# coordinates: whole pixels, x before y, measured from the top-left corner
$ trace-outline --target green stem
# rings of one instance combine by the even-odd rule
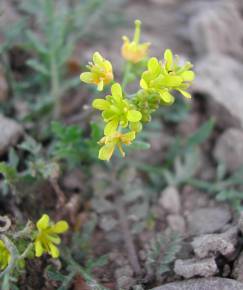
[[[132,67],[132,63],[131,62],[127,62],[125,65],[124,74],[122,82],[122,88],[124,91],[129,81],[129,75]]]
[[[51,97],[52,95],[54,106],[55,104],[54,111],[54,118],[57,119],[60,117],[61,111],[61,101],[60,86],[59,73],[57,59],[57,52],[56,43],[54,35],[55,25],[55,10],[54,1],[46,0],[45,5],[45,9],[47,12],[47,24],[49,27],[49,31],[46,32],[48,36],[48,42],[50,50],[50,60],[51,82]]]
[[[29,255],[29,254],[31,251],[33,247],[33,243],[30,243],[24,251],[19,257],[19,261],[20,260],[27,258]]]
[[[55,106],[54,111],[54,116],[57,120],[60,116],[61,112],[61,99],[59,87],[59,78],[57,64],[54,50],[52,50],[51,57],[51,91],[52,97],[54,101]]]

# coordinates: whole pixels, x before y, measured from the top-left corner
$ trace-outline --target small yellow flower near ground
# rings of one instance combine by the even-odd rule
[[[35,239],[34,246],[35,244],[35,253],[36,257],[40,257],[45,252],[52,256],[54,258],[58,258],[59,256],[59,251],[56,245],[59,245],[61,241],[59,234],[61,234],[67,231],[69,226],[67,222],[62,220],[54,224],[51,222],[49,217],[46,213],[37,221],[36,225],[38,230],[38,233]]]
[[[141,25],[141,21],[136,19],[135,24],[135,29],[133,41],[132,40],[131,42],[127,36],[123,36],[123,41],[124,41],[123,45],[121,49],[121,53],[124,59],[125,59],[132,62],[133,63],[137,63],[143,60],[147,55],[150,44],[149,42],[143,43],[139,43],[140,39]]]
[[[122,156],[125,157],[125,153],[122,147],[123,143],[125,145],[130,145],[135,138],[136,136],[134,131],[129,132],[124,134],[116,131],[112,135],[104,136],[98,143],[103,145],[99,151],[99,159],[101,160],[105,160],[109,161],[111,158],[114,152],[116,146],[117,146]]]
[[[4,270],[8,265],[10,261],[11,257],[11,255],[7,248],[2,240],[0,240],[0,270]]]
[[[85,72],[80,75],[80,80],[84,82],[89,84],[93,84],[97,85],[97,87],[98,91],[102,91],[105,85],[108,85],[113,79],[113,71],[112,66],[110,62],[104,58],[103,58],[99,52],[95,52],[93,55],[93,62],[89,62],[91,63],[86,67],[91,71],[89,72]]]

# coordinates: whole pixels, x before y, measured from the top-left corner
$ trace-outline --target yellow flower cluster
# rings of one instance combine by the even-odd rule
[[[4,270],[8,265],[11,259],[11,255],[9,251],[6,246],[2,240],[0,240],[0,270]]]
[[[47,253],[53,257],[54,258],[58,258],[59,256],[59,251],[57,247],[60,244],[61,240],[58,234],[62,234],[68,230],[68,225],[66,221],[60,221],[55,224],[51,222],[49,216],[45,214],[38,220],[38,221],[36,225],[38,230],[38,232],[35,239],[34,246],[35,244],[35,249],[36,257],[40,257],[43,253]]]
[[[123,79],[122,86],[117,82],[111,85],[111,94],[103,98],[98,98],[93,101],[92,107],[102,112],[101,115],[105,124],[104,129],[104,136],[99,142],[101,146],[99,153],[99,159],[104,160],[110,160],[116,148],[117,147],[123,157],[126,156],[122,145],[130,145],[135,140],[137,133],[142,130],[142,124],[150,121],[152,112],[158,109],[159,105],[170,105],[174,103],[175,99],[174,92],[176,91],[183,95],[187,99],[192,98],[188,90],[195,76],[190,62],[181,65],[178,56],[174,56],[169,49],[165,50],[163,61],[159,61],[156,57],[147,58],[148,50],[150,43],[140,43],[141,25],[141,21],[136,20],[134,36],[131,42],[127,36],[122,37],[124,42],[121,49],[121,54],[129,66],[125,66],[131,70],[129,71],[125,70]],[[88,67],[90,71],[81,74],[80,79],[84,82],[97,85],[99,90],[103,89],[104,85],[109,85],[113,80],[113,71],[111,63],[103,58],[97,51],[93,56],[93,62]],[[140,77],[140,85],[141,89],[129,96],[125,91],[125,87],[128,77],[132,75],[136,77]],[[147,70],[145,66],[141,75],[134,75],[136,64],[141,62],[141,65],[147,64]]]
[[[38,257],[42,256],[45,253],[49,254],[53,258],[58,258],[60,254],[57,245],[59,245],[61,241],[59,235],[67,231],[69,226],[66,221],[59,221],[56,223],[52,222],[47,214],[45,214],[37,221],[36,225],[37,231],[35,228],[32,234],[28,234],[32,238],[30,244],[32,250],[33,248],[33,242],[34,244],[35,252],[35,256]],[[0,271],[3,271],[9,264],[12,256],[10,251],[2,240],[0,240]],[[24,259],[21,257],[20,255],[21,259]],[[17,260],[20,261],[22,260]]]
[[[97,85],[97,87],[98,91],[102,91],[105,85],[108,85],[113,79],[113,75],[112,66],[110,62],[101,56],[99,52],[95,52],[93,56],[93,62],[90,62],[88,66],[86,67],[91,71],[89,72],[85,72],[80,75],[80,80],[84,82],[89,84],[93,84]]]

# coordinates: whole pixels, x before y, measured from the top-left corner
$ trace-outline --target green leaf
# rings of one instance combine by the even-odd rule
[[[30,43],[37,52],[43,54],[47,54],[48,52],[47,48],[43,43],[43,42],[37,34],[30,30],[27,30],[26,34],[28,39],[29,39]]]
[[[146,150],[150,149],[151,145],[149,143],[142,141],[134,141],[130,146],[129,144],[129,149],[138,150]]]
[[[214,128],[215,122],[213,119],[211,119],[206,122],[193,134],[189,137],[186,143],[186,147],[192,147],[198,145],[202,143],[206,140],[208,139],[212,132]]]
[[[10,183],[14,182],[17,177],[17,170],[6,163],[5,162],[1,162],[0,165],[0,173],[4,176],[6,180]]]
[[[45,76],[50,76],[50,72],[48,70],[45,66],[45,65],[41,63],[36,59],[30,59],[27,61],[27,65],[35,70]]]
[[[28,152],[32,154],[33,155],[38,155],[40,152],[42,148],[42,145],[36,141],[36,140],[29,136],[28,135],[25,139],[25,141],[21,143],[21,144],[17,147]]]

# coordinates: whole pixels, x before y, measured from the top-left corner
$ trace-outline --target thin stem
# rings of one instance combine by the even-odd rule
[[[135,28],[134,37],[134,41],[137,45],[139,43],[141,30],[141,21],[139,20],[135,20]]]
[[[33,243],[30,243],[24,251],[19,257],[18,259],[21,259],[19,260],[24,259],[27,257],[28,257],[29,254],[33,247]]]
[[[65,195],[61,188],[60,187],[56,178],[50,178],[50,182],[56,194],[58,199],[57,206],[58,209],[63,207],[65,205],[66,199]]]
[[[128,258],[133,269],[136,274],[139,275],[141,274],[141,269],[137,255],[136,250],[133,239],[131,234],[126,216],[127,216],[125,210],[123,202],[119,195],[118,191],[115,201],[116,208],[119,216],[120,223],[124,238],[124,240],[128,255]]]
[[[59,74],[58,68],[57,57],[56,58],[57,54],[56,42],[54,37],[55,17],[55,6],[54,1],[52,1],[46,0],[45,5],[45,9],[47,12],[47,24],[49,28],[46,32],[48,36],[48,40],[50,51],[50,61],[51,83],[51,95],[54,101],[55,106],[54,109],[54,118],[57,119],[60,117],[61,109],[61,102]]]
[[[54,115],[55,119],[58,119],[60,117],[61,111],[61,99],[59,87],[59,77],[56,59],[55,51],[53,50],[51,54],[51,93],[54,100],[55,106],[54,111]]]
[[[134,242],[130,231],[126,213],[123,201],[121,197],[121,195],[123,192],[121,187],[118,181],[117,180],[117,168],[118,167],[114,166],[111,176],[111,180],[114,190],[116,190],[115,195],[115,204],[119,219],[121,228],[123,235],[126,249],[128,254],[128,258],[131,265],[134,271],[137,275],[141,275],[141,269],[138,258]]]
[[[124,91],[129,81],[129,76],[132,66],[131,62],[126,62],[125,67],[124,74],[122,82],[122,88]]]

